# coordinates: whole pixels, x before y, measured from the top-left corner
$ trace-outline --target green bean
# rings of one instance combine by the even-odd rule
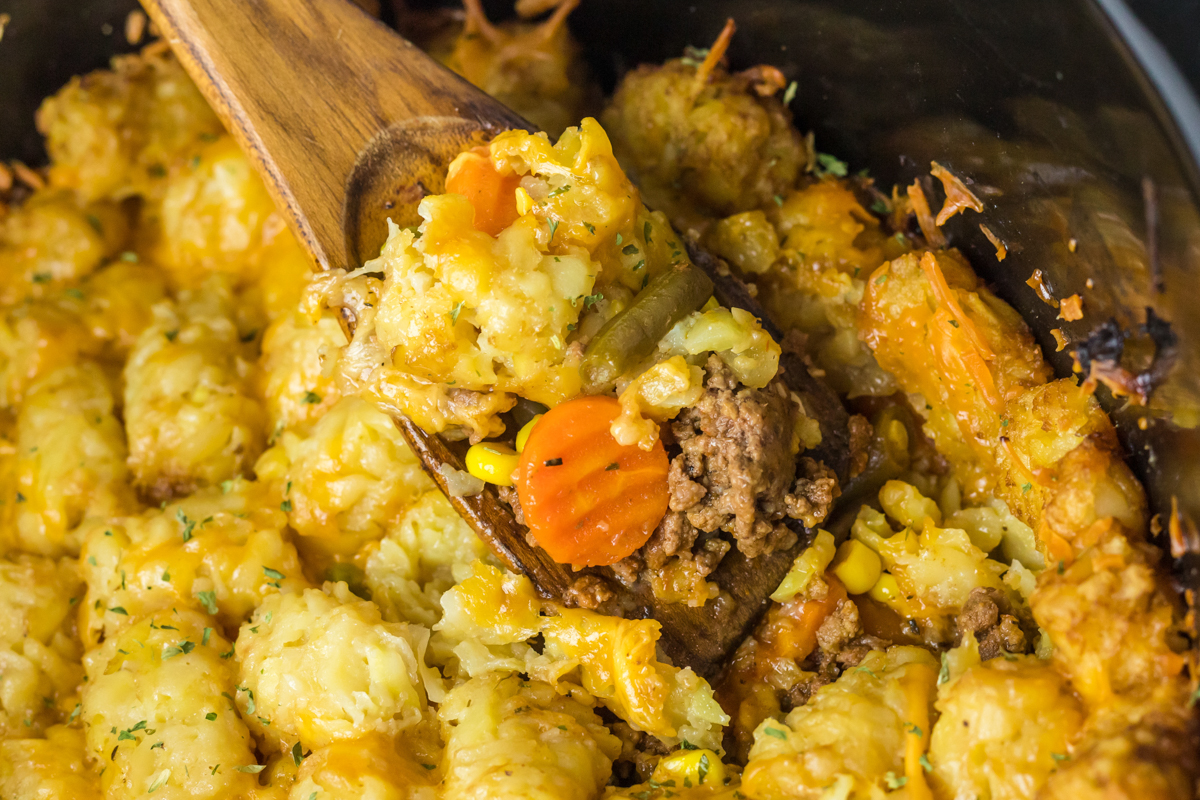
[[[713,293],[713,283],[701,270],[689,263],[675,265],[655,278],[636,296],[630,306],[609,320],[589,343],[581,367],[582,374],[586,382],[593,387],[608,387],[622,374],[649,356],[659,341],[671,328],[690,313],[701,308]]]

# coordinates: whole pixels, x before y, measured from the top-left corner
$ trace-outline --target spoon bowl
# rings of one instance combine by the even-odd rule
[[[144,6],[184,66],[261,173],[270,192],[319,269],[353,269],[377,255],[386,237],[388,218],[401,225],[416,225],[419,200],[444,189],[446,168],[456,154],[503,131],[531,127],[509,109],[458,77],[382,24],[343,0],[143,0]],[[652,617],[662,624],[661,648],[677,664],[711,677],[752,629],[797,554],[807,546],[812,534],[798,525],[795,546],[750,560],[734,547],[708,578],[720,587],[720,597],[697,608],[661,601],[645,579],[625,588],[607,567],[591,571],[606,579],[614,595],[600,610],[629,617]],[[426,432],[405,418],[395,420],[412,449],[460,514],[509,569],[526,574],[546,598],[567,599],[578,575],[533,544],[491,485],[477,496],[453,497],[440,466],[464,470],[464,446]],[[785,353],[780,363],[783,378],[821,425],[822,443],[813,454],[846,480],[849,450],[848,417],[836,396],[793,354]],[[719,261],[690,243],[690,258],[712,278],[718,303],[751,311],[777,340],[782,338],[743,284]]]

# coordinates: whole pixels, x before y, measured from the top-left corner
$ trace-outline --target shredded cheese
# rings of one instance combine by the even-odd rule
[[[984,204],[963,183],[960,179],[935,161],[932,164],[931,174],[941,182],[947,198],[936,219],[936,226],[942,226],[957,213],[970,209],[980,213],[984,210]]]
[[[916,214],[919,225],[923,235],[930,247],[939,248],[945,247],[947,242],[944,235],[937,226],[928,202],[918,181],[914,181],[906,190],[913,210]]]
[[[980,223],[979,228],[995,248],[997,261],[1003,261],[1007,254],[1007,249],[1004,243],[992,232],[988,226]]]
[[[711,73],[724,56],[737,27],[732,17],[728,18],[722,30],[717,39],[709,50],[704,60],[697,69],[695,89],[697,94],[705,86]]]
[[[1074,294],[1060,301],[1060,309],[1059,318],[1068,321],[1075,321],[1082,318],[1082,300],[1079,294]]]
[[[1042,301],[1053,308],[1059,308],[1059,302],[1050,292],[1043,279],[1043,274],[1041,269],[1035,269],[1031,276],[1026,282],[1037,294]]]
[[[932,800],[932,795],[925,778],[925,770],[922,763],[927,747],[930,729],[928,709],[929,703],[929,688],[934,682],[932,669],[926,664],[913,663],[908,665],[905,673],[899,680],[906,698],[905,754],[904,758],[906,786],[910,800]]]

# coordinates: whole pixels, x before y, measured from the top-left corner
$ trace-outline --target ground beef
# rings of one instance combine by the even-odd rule
[[[802,457],[799,462],[799,475],[791,492],[786,495],[784,500],[788,515],[803,522],[806,527],[814,527],[826,518],[839,492],[839,488],[835,474],[823,464],[809,457]]]
[[[846,670],[856,667],[874,650],[883,650],[892,645],[890,641],[863,634],[842,643],[837,651],[816,650],[804,663],[802,668],[808,673],[807,677],[784,692],[780,702],[781,709],[786,712],[798,706],[806,704],[821,687],[833,682]]]
[[[607,581],[596,575],[586,574],[575,578],[562,600],[569,606],[586,609],[595,610],[615,596]]]
[[[849,461],[849,477],[854,478],[863,472],[868,465],[870,453],[870,445],[874,432],[873,427],[865,416],[856,414],[849,417],[848,423],[850,456]]]
[[[1006,653],[1025,653],[1029,648],[1028,640],[1008,600],[997,590],[980,587],[971,592],[966,603],[956,619],[957,643],[969,632],[975,635],[981,659],[985,661]]]
[[[823,622],[817,632],[817,646],[802,664],[803,668],[809,675],[805,679],[788,689],[781,701],[782,708],[789,709],[807,702],[819,688],[836,680],[844,670],[856,666],[873,650],[886,649],[890,642],[863,633],[856,604],[848,598],[842,600],[834,611]]]
[[[662,569],[671,558],[690,562],[688,570],[698,578],[706,578],[715,570],[731,547],[730,543],[719,537],[702,534],[703,538],[697,541],[697,530],[683,522],[687,534],[682,537],[668,532],[682,520],[684,515],[668,512],[667,517],[645,545],[635,553],[611,566],[616,579],[627,587],[632,586],[639,578],[643,569],[649,567],[654,570]]]
[[[638,552],[628,557],[619,561],[611,566],[614,577],[625,587],[632,587],[637,581],[644,566],[644,562]]]
[[[672,460],[669,475],[671,511],[683,517],[663,522],[673,527],[671,538],[683,542],[691,536],[683,530],[685,524],[709,534],[721,529],[731,534],[740,550],[749,558],[793,545],[796,536],[783,522],[785,517],[803,518],[808,525],[823,519],[837,489],[833,474],[808,458],[801,480],[796,481],[797,465],[791,442],[799,408],[779,378],[760,390],[741,387],[730,370],[716,355],[709,358],[705,393],[695,405],[682,411],[670,428],[682,452]]]
[[[839,653],[848,642],[861,632],[861,628],[857,606],[854,602],[844,599],[837,607],[822,623],[816,634],[817,645],[820,651],[830,653]]]
[[[627,723],[617,717],[602,706],[598,711],[612,733],[621,741],[622,749],[613,766],[614,780],[619,785],[631,785],[647,781],[662,757],[669,753],[670,749],[654,736],[634,729]]]
[[[660,569],[670,557],[679,553],[690,551],[699,534],[698,529],[691,525],[682,511],[669,510],[664,518],[639,553],[645,565],[654,570]]]
[[[497,486],[497,494],[502,501],[509,505],[513,514],[515,521],[520,525],[524,526],[525,522],[517,491],[513,487],[507,486]]]

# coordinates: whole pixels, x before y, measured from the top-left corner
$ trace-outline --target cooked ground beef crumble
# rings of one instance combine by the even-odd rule
[[[681,452],[672,459],[669,476],[671,511],[661,527],[689,526],[707,534],[721,530],[731,534],[738,548],[749,558],[791,546],[796,534],[783,522],[787,518],[799,519],[810,526],[824,519],[837,493],[837,481],[831,470],[809,458],[797,459],[796,426],[800,408],[778,378],[763,389],[742,388],[720,358],[712,355],[707,364],[706,392],[695,405],[682,411],[670,427]],[[679,534],[680,541],[695,540],[696,535]],[[672,515],[682,515],[681,521],[671,521]]]
[[[980,658],[985,661],[1007,653],[1025,653],[1031,650],[1031,638],[1022,627],[1033,627],[1032,621],[1027,621],[1024,626],[1007,598],[1000,592],[993,589],[980,587],[972,590],[960,613],[956,616],[956,644],[960,644],[963,637],[968,633],[974,634],[979,648]]]

